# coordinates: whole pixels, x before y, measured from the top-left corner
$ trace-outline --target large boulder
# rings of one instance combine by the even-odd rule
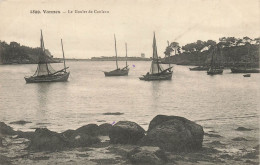
[[[5,124],[4,122],[0,122],[0,136],[5,135],[13,135],[17,133],[13,130],[13,128]]]
[[[108,123],[104,123],[104,124],[99,125],[99,135],[104,135],[102,136],[109,135],[109,132],[112,127],[112,125]]]
[[[163,151],[158,147],[145,146],[141,147],[138,147],[132,150],[128,153],[127,152],[127,157],[131,162],[131,163],[135,164],[146,165],[161,165],[166,163],[167,159],[164,151]]]
[[[97,136],[99,133],[99,128],[97,124],[90,124],[83,126],[79,128],[76,130],[75,131],[80,134],[86,134],[90,136]]]
[[[34,137],[34,133],[36,132],[29,132],[17,131],[17,135],[19,135],[15,138],[21,138],[32,139]]]
[[[95,124],[89,124],[84,126],[83,126],[79,128],[76,130],[68,130],[61,133],[63,140],[64,138],[66,142],[67,140],[68,146],[69,147],[86,147],[100,142],[100,140],[97,136],[99,133],[98,126]]]
[[[93,144],[99,143],[100,141],[100,139],[99,138],[95,136],[91,136],[87,134],[77,133],[75,133],[70,136],[70,137],[65,139],[68,143],[68,147],[72,148],[77,147],[87,147]]]
[[[137,124],[135,122],[127,121],[119,121],[110,129],[109,133],[110,143],[117,144],[117,143],[122,144],[136,144],[139,140],[145,136],[145,130]]]
[[[198,150],[202,148],[202,145],[204,133],[202,126],[199,125],[189,120],[182,117],[174,116],[157,115],[150,123],[149,128],[147,134],[140,142],[141,145],[144,145],[157,146],[168,151],[173,151],[177,152],[186,151],[191,151]]]
[[[33,138],[32,136],[30,144],[28,148],[32,150],[41,151],[46,151],[44,150],[50,151],[54,151],[61,150],[67,147],[68,143],[62,137],[59,133],[53,132],[49,130],[46,128],[37,128],[34,133]]]

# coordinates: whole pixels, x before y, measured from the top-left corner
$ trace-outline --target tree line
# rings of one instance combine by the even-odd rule
[[[39,53],[41,49],[40,47],[33,48],[31,47],[20,45],[19,43],[15,42],[10,42],[10,44],[9,44],[4,41],[0,41],[0,63],[4,64],[21,63],[38,63]],[[49,52],[48,50],[45,51]]]
[[[172,63],[176,63],[185,61],[185,63],[189,64],[198,63],[202,63],[206,61],[212,51],[213,48],[216,47],[221,50],[223,61],[228,61],[234,63],[238,63],[243,61],[246,57],[250,56],[253,62],[257,63],[259,59],[259,53],[260,37],[252,39],[246,36],[242,38],[228,37],[221,37],[218,42],[211,40],[203,41],[198,39],[196,42],[185,44],[187,45],[182,46],[177,42],[171,42],[166,48],[164,53],[165,55],[165,61]],[[172,56],[175,55],[176,57]]]

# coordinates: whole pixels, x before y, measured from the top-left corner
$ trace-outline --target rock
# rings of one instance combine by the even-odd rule
[[[219,138],[223,136],[216,134],[214,134],[204,133],[205,136]]]
[[[225,144],[224,144],[219,141],[214,141],[210,143],[209,144],[220,147],[223,146],[225,146]]]
[[[250,160],[246,160],[245,163],[255,165],[259,165],[259,162],[255,162]]]
[[[223,159],[233,159],[235,157],[228,154],[221,154],[219,157]]]
[[[125,113],[115,112],[106,112],[108,113],[103,113],[103,115],[123,115]]]
[[[11,165],[12,164],[10,158],[3,155],[0,155],[0,164],[3,165]]]
[[[97,126],[90,124],[89,125],[78,128],[80,129],[74,130],[68,130],[62,133],[61,132],[62,138],[64,138],[66,142],[67,140],[68,146],[69,147],[71,148],[76,147],[86,147],[100,142],[100,139],[97,137],[95,136],[98,134],[98,130],[95,130],[97,131],[93,133],[93,128]]]
[[[106,123],[99,125],[99,135],[104,135],[102,136],[108,135],[110,130],[112,127],[112,125],[107,123]]]
[[[252,159],[257,159],[259,155],[259,150],[254,150],[256,151],[252,151],[242,156],[243,158]]]
[[[8,126],[3,122],[0,122],[0,136],[3,135],[15,135],[16,133],[13,129],[12,127]]]
[[[97,136],[99,133],[99,128],[97,124],[90,124],[83,126],[79,128],[76,130],[75,131],[80,134],[86,134],[90,136]]]
[[[34,135],[34,132],[27,132],[17,131],[17,136],[18,134],[17,138],[21,138],[32,139]]]
[[[76,132],[75,130],[67,130],[61,133],[61,134],[64,138],[68,138],[68,139],[72,137]]]
[[[2,140],[3,142],[3,138],[1,137],[0,137],[0,147],[3,147],[4,146]]]
[[[167,159],[165,154],[164,151],[160,150],[159,147],[154,147],[145,146],[141,147],[138,147],[134,149],[128,153],[127,152],[127,157],[131,162],[131,163],[135,164],[148,165],[161,165],[166,163]]]
[[[20,120],[18,121],[11,122],[8,124],[13,124],[24,125],[28,123],[33,123],[29,121]]]
[[[54,151],[61,150],[67,147],[68,143],[64,140],[60,134],[51,131],[46,128],[37,128],[31,140],[30,144],[28,148],[32,150],[41,151]]]
[[[199,125],[189,120],[182,117],[175,116],[171,116],[157,115],[150,123],[149,128],[147,134],[140,142],[141,145],[157,146],[168,151],[177,151],[175,152],[190,151],[198,150],[202,149],[202,145],[204,133],[202,126]]]
[[[243,127],[238,127],[238,128],[234,130],[239,131],[250,131],[254,129],[251,129]]]
[[[237,137],[232,139],[234,141],[248,141],[248,140],[242,137]]]
[[[109,132],[110,143],[118,144],[116,143],[123,144],[136,144],[139,140],[145,136],[145,130],[137,124],[135,122],[127,121],[120,121],[113,125]]]
[[[69,139],[65,139],[68,141],[68,147],[72,148],[77,147],[87,147],[93,144],[99,143],[100,141],[100,139],[98,137],[92,136],[85,134],[80,133],[78,134],[77,133],[73,134]]]
[[[259,145],[260,147],[259,143],[257,146],[256,146],[252,148],[259,151]]]

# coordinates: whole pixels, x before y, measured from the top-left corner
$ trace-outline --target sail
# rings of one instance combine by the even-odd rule
[[[150,71],[151,74],[154,74],[159,73],[164,70],[162,66],[158,63],[156,61],[152,61]]]
[[[159,63],[158,55],[157,52],[157,48],[155,35],[154,33],[153,44],[153,59],[150,70],[150,73],[153,74],[159,73],[164,70],[160,64]]]
[[[155,35],[154,33],[153,44],[153,61],[159,60],[158,59],[157,48]]]
[[[39,76],[48,75],[56,72],[51,66],[48,62],[47,56],[45,52],[44,42],[43,40],[42,31],[41,33],[41,47],[40,51],[39,56],[38,66],[36,71],[34,75],[35,76]]]

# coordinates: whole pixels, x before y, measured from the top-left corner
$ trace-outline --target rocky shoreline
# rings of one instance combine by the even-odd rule
[[[127,121],[120,121],[112,125],[107,123],[99,125],[93,124],[85,125],[75,130],[67,130],[60,133],[51,131],[46,128],[38,128],[33,132],[28,132],[16,131],[4,123],[0,121],[0,163],[3,164],[94,164],[151,164],[249,164],[259,164],[259,141],[240,137],[233,137],[229,145],[216,131],[204,131],[203,127],[183,117],[173,116],[157,115],[150,123],[147,132],[135,122]],[[242,132],[247,132],[254,131],[249,128],[245,128],[241,126],[234,130],[238,132],[238,136]],[[237,151],[229,152],[230,146],[240,145],[242,147]],[[29,121],[18,121],[11,123],[25,125]]]

